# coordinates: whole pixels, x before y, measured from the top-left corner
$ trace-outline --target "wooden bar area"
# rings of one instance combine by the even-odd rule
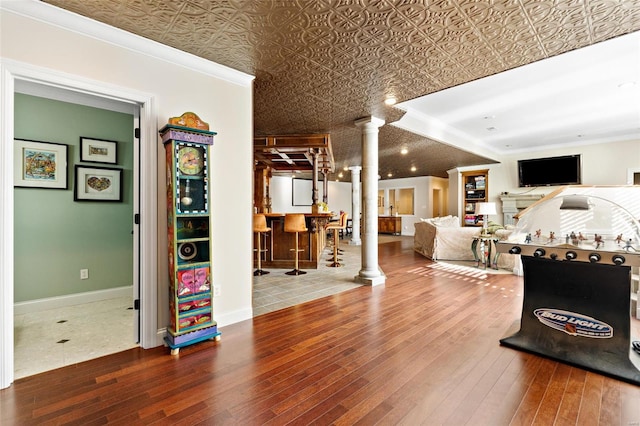
[[[325,187],[328,172],[334,171],[334,163],[329,134],[313,134],[311,135],[281,135],[259,136],[254,138],[254,214],[264,215],[270,232],[259,232],[263,237],[261,247],[257,247],[259,239],[254,239],[254,266],[260,269],[295,269],[289,272],[290,276],[295,271],[303,274],[302,269],[318,269],[320,256],[326,245],[326,226],[334,214],[330,212],[324,212],[320,207],[317,184],[319,172],[323,173]],[[274,173],[292,173],[311,174],[312,186],[310,212],[297,214],[304,214],[307,231],[299,232],[285,232],[285,213],[272,213],[272,202],[270,194],[270,180]],[[263,273],[256,269],[255,276]],[[257,256],[261,256],[259,265]],[[296,245],[296,234],[299,240]]]
[[[284,232],[285,213],[266,213],[267,225],[272,230],[264,234],[263,247],[261,265],[263,269],[290,269],[294,267],[295,261],[295,251],[290,250],[295,247],[295,233]],[[299,259],[299,269],[318,269],[320,256],[326,245],[326,236],[325,227],[332,217],[333,213],[305,213],[305,221],[308,232],[300,233],[298,244],[300,250]],[[257,256],[260,251],[254,250],[254,266],[257,266]],[[254,248],[256,243],[254,238]]]
[[[294,172],[310,174],[314,186],[312,192],[313,207],[317,209],[318,197],[317,184],[319,172],[323,173],[326,186],[326,177],[328,172],[333,172],[335,167],[329,134],[314,134],[312,135],[282,135],[262,136],[254,138],[254,209],[255,213],[271,213],[270,180],[274,173],[290,173]],[[312,212],[317,212],[313,208]]]

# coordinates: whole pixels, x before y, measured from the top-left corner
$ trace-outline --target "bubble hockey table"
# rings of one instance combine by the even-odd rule
[[[631,321],[639,321],[631,318],[630,310],[631,288],[631,265],[637,266],[638,260],[637,255],[629,254],[615,255],[599,254],[593,250],[584,251],[572,248],[553,247],[536,251],[535,247],[521,247],[510,244],[498,244],[498,251],[522,255],[524,286],[524,295],[520,328],[514,335],[499,340],[502,345],[551,358],[572,365],[613,377],[640,386],[640,355],[631,349],[633,343]]]

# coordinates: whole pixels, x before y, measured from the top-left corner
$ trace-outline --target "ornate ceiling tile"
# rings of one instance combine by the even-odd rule
[[[442,1],[402,0],[45,0],[57,6],[256,76],[254,87],[254,125],[256,135],[322,132],[331,133],[336,164],[355,165],[360,156],[360,132],[353,124],[354,119],[374,114],[389,123],[403,114],[383,104],[384,99],[391,94],[400,101],[408,100],[622,35],[640,29],[640,3],[636,0],[446,0]],[[411,176],[406,157],[397,153],[399,144],[411,144],[412,160],[419,162],[419,173],[446,177],[446,170],[456,166],[486,163],[489,159],[389,126],[380,129],[380,164],[394,173],[394,177]]]

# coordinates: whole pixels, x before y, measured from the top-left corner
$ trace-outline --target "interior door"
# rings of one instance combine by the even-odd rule
[[[441,192],[439,188],[437,188],[432,190],[432,206],[433,204],[432,213],[432,217],[440,217],[442,209],[441,208]]]

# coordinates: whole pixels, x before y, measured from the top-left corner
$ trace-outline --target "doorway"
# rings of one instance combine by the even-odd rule
[[[134,150],[134,163],[139,171],[134,181],[136,224],[133,228],[133,240],[140,243],[135,244],[139,261],[134,261],[134,278],[139,284],[139,288],[134,285],[133,298],[139,305],[139,327],[135,326],[128,338],[134,340],[132,334],[139,329],[139,343],[144,349],[162,344],[157,325],[157,219],[158,201],[156,192],[157,148],[157,111],[152,96],[138,92],[132,93],[126,89],[119,89],[101,82],[95,82],[62,73],[52,74],[45,69],[26,64],[12,62],[2,64],[3,77],[0,81],[2,98],[0,105],[0,126],[3,130],[3,143],[0,147],[0,198],[4,206],[0,211],[0,295],[0,389],[10,386],[14,379],[14,204],[13,176],[14,100],[16,86],[24,82],[31,82],[73,93],[89,96],[101,101],[114,100],[131,105],[136,105],[139,111],[139,143]]]
[[[628,175],[627,180],[627,184],[630,185],[640,185],[640,168],[629,168],[627,173]]]
[[[133,286],[138,286],[133,271],[136,242],[132,236],[134,203],[133,178],[138,171],[133,162],[134,132],[134,105],[120,104],[96,107],[91,97],[76,100],[77,94],[64,95],[42,85],[17,84],[14,100],[15,122],[15,152],[22,157],[56,165],[54,176],[31,173],[18,162],[14,192],[14,332],[15,339],[14,376],[19,378],[134,347],[138,342],[137,329],[134,325]],[[120,184],[86,193],[76,169],[99,176],[103,173],[116,173],[122,177]],[[119,198],[117,202],[83,201],[82,195],[104,193]],[[58,161],[56,150],[66,150],[66,165]],[[54,190],[46,185],[58,179],[66,186]],[[113,156],[100,157],[100,149],[109,151]]]
[[[440,188],[434,188],[432,191],[432,217],[438,217],[442,216],[441,192]]]

